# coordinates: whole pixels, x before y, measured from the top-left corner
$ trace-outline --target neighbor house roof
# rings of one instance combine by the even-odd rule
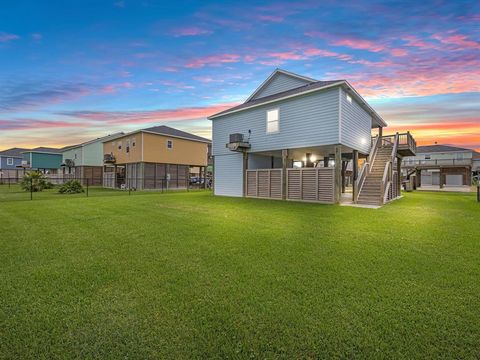
[[[129,133],[122,135],[125,136],[129,136],[129,135],[141,132],[149,133],[180,138],[202,142],[211,143],[211,140],[183,131],[167,126],[162,125],[160,126],[156,126],[148,128],[136,130]],[[102,142],[106,142],[110,140],[106,140]],[[121,137],[123,136],[118,136]]]
[[[457,147],[446,145],[427,145],[425,146],[418,146],[416,149],[416,153],[434,153],[451,152],[455,152],[466,151],[475,152],[474,150],[466,148]]]
[[[22,157],[21,153],[27,151],[30,149],[23,148],[19,148],[15,147],[15,148],[8,149],[6,150],[0,151],[0,156],[18,157]]]
[[[62,149],[47,147],[38,147],[36,148],[35,148],[23,151],[24,152],[26,153],[31,152],[41,153],[60,154],[62,151]]]
[[[314,81],[298,87],[288,90],[267,96],[256,99],[251,99],[252,95],[244,103],[207,117],[209,119],[214,119],[221,116],[241,111],[258,106],[306,94],[335,86],[343,86],[349,93],[376,121],[379,125],[383,126],[387,125],[380,115],[376,113],[376,112],[346,80],[330,80],[328,81]],[[275,74],[279,72],[284,72],[284,70],[277,69],[267,80],[271,78]],[[300,77],[300,75],[289,73],[291,75],[295,75]],[[254,93],[258,92],[258,88]],[[264,85],[262,84],[259,89]]]
[[[98,141],[104,142],[108,141],[113,140],[126,134],[123,132],[119,132],[117,133],[111,134],[101,137],[91,140],[78,144],[67,146],[62,148],[61,150],[62,152],[70,150],[79,147],[85,146]]]

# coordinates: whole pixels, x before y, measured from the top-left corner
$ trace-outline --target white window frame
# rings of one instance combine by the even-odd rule
[[[280,131],[280,110],[277,106],[277,108],[273,108],[266,111],[266,134],[272,134],[279,133]],[[277,120],[275,121],[271,121],[269,122],[268,118],[268,114],[273,111],[277,111]],[[277,124],[277,129],[274,131],[269,131],[269,123],[273,123],[276,122]]]
[[[166,142],[166,146],[167,150],[172,150],[173,148],[173,140],[168,139]],[[170,143],[170,147],[169,145]]]
[[[12,158],[7,158],[7,165],[10,166],[14,165],[14,159]]]

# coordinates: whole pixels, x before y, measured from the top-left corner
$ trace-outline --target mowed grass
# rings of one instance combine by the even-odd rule
[[[146,358],[439,358],[480,358],[480,205],[473,194],[434,193],[409,193],[403,198],[378,210],[302,203],[214,197],[208,192],[160,194],[155,193],[139,196],[53,197],[49,200],[0,202],[0,357],[12,359],[93,358],[101,359]]]

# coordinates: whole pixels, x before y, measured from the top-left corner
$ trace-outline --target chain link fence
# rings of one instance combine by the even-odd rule
[[[85,197],[120,196],[128,196],[146,194],[182,191],[208,190],[212,188],[212,183],[210,178],[205,179],[196,177],[190,178],[164,178],[160,179],[153,177],[104,177],[86,178],[60,177],[33,178],[9,177],[0,178],[0,202],[19,201],[27,201],[68,198]]]

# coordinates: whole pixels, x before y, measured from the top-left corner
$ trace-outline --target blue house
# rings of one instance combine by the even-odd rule
[[[21,148],[12,148],[2,151],[0,151],[0,170],[15,170],[19,167],[21,166],[22,160],[22,152],[27,151],[27,149]]]
[[[51,148],[47,147],[38,147],[33,149],[22,152],[22,166],[30,170],[37,170],[42,172],[47,175],[54,175],[58,174],[61,168],[62,160],[62,149]]]
[[[330,203],[337,203],[349,195],[352,202],[369,205],[381,205],[400,196],[400,165],[402,157],[415,154],[415,142],[409,133],[384,136],[382,130],[387,124],[381,117],[346,80],[320,81],[283,70],[277,69],[260,85],[244,103],[211,116],[213,139],[214,173],[214,195],[254,197]],[[353,165],[353,189],[347,189],[346,173],[349,162]],[[372,129],[377,131],[377,135],[372,138]]]

